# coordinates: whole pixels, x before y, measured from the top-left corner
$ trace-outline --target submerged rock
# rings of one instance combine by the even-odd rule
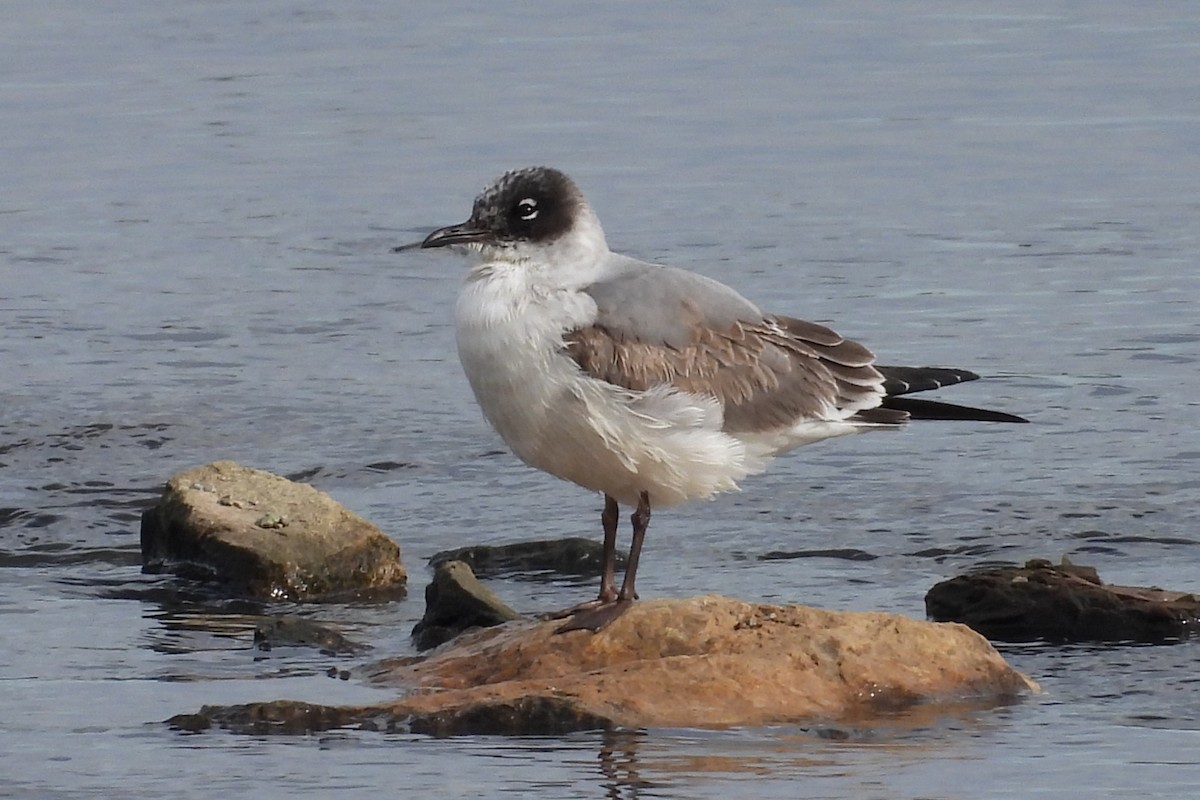
[[[349,639],[332,625],[294,615],[264,616],[255,625],[254,638],[255,646],[260,650],[271,650],[276,647],[315,647],[327,655],[352,654],[366,650],[367,646],[354,642]]]
[[[934,620],[963,622],[992,640],[1018,642],[1042,639],[1052,641],[1126,641],[1155,642],[1188,637],[1200,620],[1200,600],[1188,593],[1103,584],[1094,568],[1065,563],[1058,565],[1039,559],[1024,564],[985,570],[949,579],[931,587],[925,599],[928,616]]]
[[[805,607],[752,604],[718,596],[639,602],[599,633],[579,631],[556,635],[562,621],[513,623],[468,634],[424,658],[395,659],[374,666],[371,680],[403,689],[403,698],[381,706],[327,707],[278,702],[207,708],[171,720],[178,727],[196,731],[212,725],[248,732],[303,732],[352,725],[377,729],[423,731],[439,735],[474,733],[542,734],[600,728],[759,726],[780,723],[848,723],[860,726],[895,721],[901,712],[921,715],[924,721],[937,712],[998,703],[1037,686],[1007,665],[984,638],[963,626],[930,623],[884,613],[832,612]]]
[[[439,552],[429,559],[432,567],[452,561],[465,562],[476,575],[487,577],[506,573],[548,571],[576,575],[600,575],[602,561],[602,544],[596,540],[580,537],[569,537],[561,539],[525,541],[498,545],[477,545]],[[618,551],[616,562],[617,568],[623,568],[627,555]]]
[[[611,720],[592,716],[578,710],[567,700],[551,697],[526,697],[507,702],[503,701],[430,711],[405,712],[386,708],[325,706],[299,701],[283,700],[227,706],[204,706],[197,714],[179,714],[165,721],[173,729],[193,733],[203,732],[215,726],[235,732],[253,735],[277,734],[297,735],[348,727],[391,733],[413,733],[437,736],[478,735],[557,735],[587,730],[602,730],[614,727]]]
[[[468,565],[460,561],[445,561],[437,567],[433,580],[426,589],[426,609],[423,617],[415,626],[412,633],[416,645],[421,651],[435,647],[473,628],[494,626],[519,618],[520,614],[508,606],[491,590],[479,582]]]
[[[183,576],[218,582],[234,593],[272,599],[305,600],[334,596],[403,592],[407,578],[398,546],[374,526],[313,487],[229,461],[220,461],[172,476],[158,504],[146,511],[142,516],[141,541],[144,572],[170,571]]]

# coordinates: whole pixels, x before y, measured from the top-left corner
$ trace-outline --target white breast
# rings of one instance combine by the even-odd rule
[[[764,468],[769,455],[721,432],[722,411],[717,401],[662,387],[646,392],[633,392],[587,377],[563,351],[562,333],[590,322],[596,313],[593,301],[583,292],[532,285],[527,271],[513,264],[477,266],[463,287],[455,307],[459,358],[484,415],[518,457],[533,466],[592,490],[605,492],[625,504],[634,505],[644,489],[658,507],[735,488],[738,479]]]
[[[558,352],[562,346],[561,332],[572,325],[572,317],[585,318],[587,311],[578,297],[552,297],[526,286],[523,272],[513,267],[471,275],[461,291],[456,306],[456,327],[459,358],[483,413],[519,457],[544,469],[538,454],[547,449],[549,433],[561,417],[576,418],[578,413],[568,413],[573,402],[571,363]]]

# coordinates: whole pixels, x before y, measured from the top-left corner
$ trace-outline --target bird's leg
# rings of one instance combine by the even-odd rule
[[[602,555],[602,567],[601,584],[598,599],[600,603],[610,602],[618,598],[615,583],[616,545],[617,530],[619,522],[619,509],[617,501],[612,496],[605,494],[605,506],[601,516],[604,537]]]
[[[556,633],[578,630],[600,631],[627,610],[637,597],[635,582],[639,558],[650,517],[650,502],[648,492],[644,491],[639,494],[638,506],[631,516],[633,537],[621,590],[609,599],[605,599],[605,587],[612,585],[602,582],[601,595],[599,599],[576,609],[568,622],[556,629]],[[606,529],[606,545],[608,541],[609,515],[616,518],[617,510],[615,500],[609,505],[606,495],[605,521]],[[615,519],[612,525],[615,551]]]
[[[639,502],[631,517],[633,531],[629,555],[624,578],[622,586],[617,596],[618,602],[631,602],[637,598],[635,587],[636,574],[645,535],[651,515],[651,507],[648,492],[642,491],[639,496]]]
[[[619,523],[619,507],[615,498],[605,494],[605,505],[601,515],[603,535],[601,582],[598,598],[547,615],[552,619],[564,618],[601,607],[617,601],[618,593],[615,582],[617,528]]]

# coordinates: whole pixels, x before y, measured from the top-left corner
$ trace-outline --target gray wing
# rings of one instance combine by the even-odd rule
[[[688,392],[717,397],[725,407],[724,430],[731,432],[756,432],[789,427],[799,421],[843,419],[862,412],[859,418],[877,422],[903,422],[907,413],[877,408],[883,396],[883,375],[872,366],[874,356],[867,348],[815,323],[779,316],[768,316],[728,287],[693,273],[635,262],[627,269],[586,289],[599,308],[594,323],[564,334],[565,350],[589,376],[638,391],[666,383]]]
[[[623,338],[683,348],[689,344],[697,328],[727,329],[739,322],[761,322],[765,316],[755,305],[729,287],[707,277],[680,269],[650,264],[612,253],[607,276],[584,289],[597,304],[599,317],[596,321]]]

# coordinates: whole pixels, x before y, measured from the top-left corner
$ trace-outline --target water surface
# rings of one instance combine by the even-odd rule
[[[573,174],[593,201],[615,250],[691,268],[733,284],[764,307],[834,324],[891,362],[963,365],[989,377],[945,396],[1029,415],[1032,426],[931,425],[815,446],[783,458],[739,494],[655,515],[640,582],[643,595],[729,594],[749,599],[923,615],[922,595],[933,583],[982,562],[1067,555],[1115,582],[1194,588],[1200,515],[1200,326],[1194,309],[1200,292],[1200,14],[1189,4],[994,2],[650,7],[577,3],[507,6],[387,2],[55,4],[10,0],[0,32],[1,197],[0,202],[0,766],[12,797],[373,796],[391,790],[454,797],[1027,797],[1031,794],[1184,797],[1199,784],[1195,647],[1007,647],[1005,656],[1048,690],[1008,708],[969,711],[916,729],[659,730],[540,739],[433,739],[352,732],[283,739],[171,733],[159,721],[205,704],[280,698],[359,703],[387,697],[353,678],[364,659],[412,652],[407,633],[422,611],[423,559],[448,546],[597,533],[599,499],[517,464],[482,421],[455,360],[450,311],[462,265],[444,254],[392,254],[389,247],[465,217],[477,189],[507,168],[545,162]],[[169,579],[139,574],[138,516],[170,474],[221,457],[304,478],[379,525],[400,543],[414,575],[411,599],[388,605],[258,609],[183,596]],[[329,656],[298,648],[255,651],[248,612],[308,613],[375,647],[367,656]],[[511,579],[493,586],[521,611],[563,606],[593,591],[589,584]],[[762,559],[769,552],[834,549],[873,557]]]

